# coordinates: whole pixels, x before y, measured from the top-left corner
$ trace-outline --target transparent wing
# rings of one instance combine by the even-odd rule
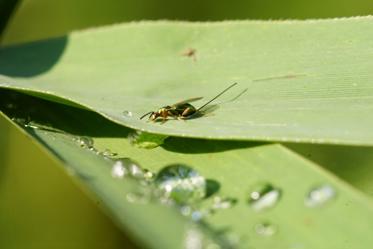
[[[174,104],[171,106],[175,106],[185,104],[187,103],[196,101],[201,99],[204,97],[194,97],[196,98],[192,98],[181,101]]]

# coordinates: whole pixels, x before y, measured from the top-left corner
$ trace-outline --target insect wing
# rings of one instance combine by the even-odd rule
[[[197,101],[203,98],[204,97],[194,97],[196,98],[192,98],[181,101],[172,105],[172,107],[174,107],[188,103],[192,102]]]

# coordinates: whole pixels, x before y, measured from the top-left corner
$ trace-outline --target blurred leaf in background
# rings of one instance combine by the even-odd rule
[[[16,4],[17,4],[18,0],[0,0],[0,37],[1,39],[1,34],[8,21],[8,20],[12,13],[15,8]]]
[[[365,0],[321,0],[307,1],[285,0],[281,1],[271,0],[260,1],[256,0],[242,0],[220,1],[209,0],[201,1],[196,0],[186,1],[160,0],[110,0],[106,1],[94,0],[23,0],[10,20],[3,37],[2,44],[16,43],[63,35],[70,31],[90,27],[122,22],[146,20],[159,20],[163,19],[197,21],[212,21],[246,19],[294,19],[344,17],[349,16],[368,15],[373,13],[373,1]],[[13,2],[10,0],[1,0],[5,2]]]

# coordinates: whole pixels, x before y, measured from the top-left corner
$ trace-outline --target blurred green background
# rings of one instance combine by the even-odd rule
[[[0,244],[2,248],[136,248],[101,210],[99,201],[92,201],[61,169],[56,161],[51,158],[39,147],[0,115]],[[64,35],[74,30],[122,22],[146,20],[160,20],[164,19],[198,21],[210,21],[252,19],[291,19],[324,18],[366,15],[373,13],[373,0],[321,0],[307,1],[285,0],[232,0],[228,1],[198,0],[181,1],[165,0],[27,0],[20,1],[12,0],[0,0],[0,42],[3,46]]]
[[[57,0],[25,0],[21,1],[9,0],[0,0],[0,17],[6,19],[9,15],[5,12],[14,9],[2,36],[2,44],[8,44],[62,35],[72,30],[121,22],[144,20],[157,20],[164,19],[198,21],[212,21],[246,19],[297,19],[343,17],[373,14],[373,1],[369,0],[315,0],[311,1],[283,0],[232,0],[228,1],[202,0],[177,1],[169,0]],[[5,23],[2,19],[0,22]]]

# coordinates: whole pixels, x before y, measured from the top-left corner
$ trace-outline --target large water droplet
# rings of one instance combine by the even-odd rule
[[[317,207],[322,206],[334,198],[336,195],[335,189],[328,185],[322,185],[312,189],[311,190],[306,197],[305,201],[305,205],[308,207]]]
[[[258,224],[254,226],[255,231],[258,235],[268,237],[274,235],[277,231],[277,226],[274,225],[268,222],[263,222]]]
[[[252,208],[257,211],[261,211],[275,206],[278,202],[281,196],[281,192],[280,189],[273,187],[271,184],[267,183],[262,183],[255,185],[252,189],[249,196],[249,203]]]
[[[131,144],[131,145],[135,146],[139,148],[150,149],[160,146],[168,136],[164,136],[166,135],[153,134],[136,130],[130,133],[129,132],[128,138]]]
[[[156,177],[155,182],[163,197],[174,200],[178,203],[190,203],[198,201],[205,197],[206,193],[206,183],[205,178],[200,175],[197,171],[189,167],[184,165],[175,164],[166,167],[161,170]]]

